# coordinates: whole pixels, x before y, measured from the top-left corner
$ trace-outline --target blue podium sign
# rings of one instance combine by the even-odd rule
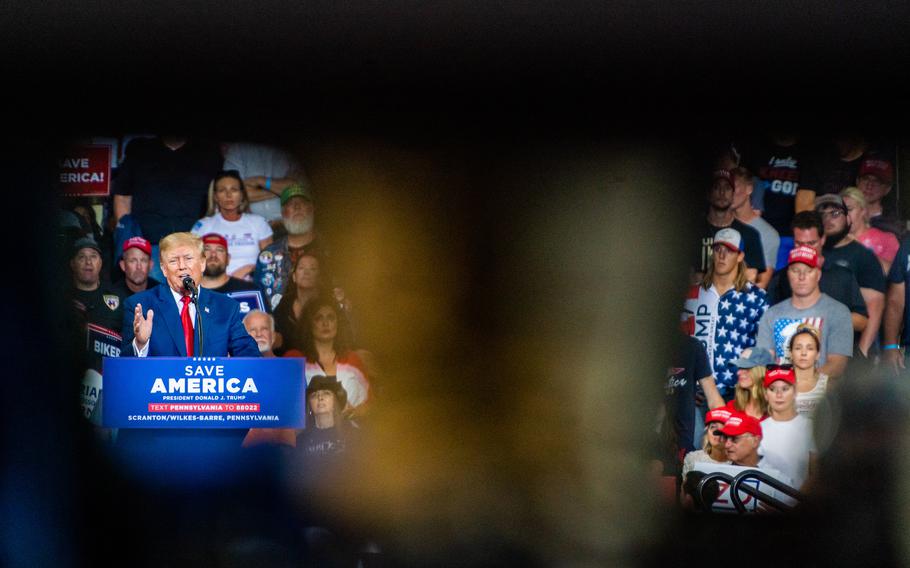
[[[128,358],[103,358],[104,389],[103,426],[113,428],[303,428],[305,421],[304,404],[306,383],[303,358],[233,358],[197,357]]]

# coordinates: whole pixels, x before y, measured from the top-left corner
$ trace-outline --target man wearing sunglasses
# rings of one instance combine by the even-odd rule
[[[867,357],[871,355],[870,351],[876,343],[884,310],[886,285],[885,276],[880,264],[873,253],[859,242],[849,233],[850,225],[847,209],[842,197],[833,193],[815,198],[816,211],[821,215],[826,236],[823,252],[827,264],[851,270],[856,279],[868,311],[868,322],[857,339],[857,347],[861,354]]]

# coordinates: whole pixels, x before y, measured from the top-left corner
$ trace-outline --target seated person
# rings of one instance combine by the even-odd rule
[[[705,417],[706,431],[703,442],[702,449],[686,454],[682,469],[683,480],[692,469],[694,463],[702,461],[727,464],[731,463],[726,456],[724,444],[718,431],[731,415],[730,409],[718,408],[707,412]]]

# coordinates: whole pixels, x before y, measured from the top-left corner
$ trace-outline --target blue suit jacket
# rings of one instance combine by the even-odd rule
[[[117,443],[129,467],[152,480],[174,483],[213,483],[213,471],[229,471],[236,466],[235,456],[248,429],[120,429]],[[239,303],[226,295],[204,289],[199,293],[197,310],[201,312],[204,348],[200,354],[198,333],[194,333],[194,356],[214,357],[218,356],[261,357],[256,342],[243,327]],[[141,304],[146,316],[150,308],[154,311],[153,327],[149,343],[148,357],[186,357],[186,349],[178,307],[167,284],[163,284],[129,297],[124,304],[123,338],[121,356],[136,356],[132,345],[134,312],[137,304]]]
[[[228,296],[205,289],[200,289],[197,309],[201,317],[204,345],[200,354],[198,331],[194,332],[194,356],[221,357],[229,355],[239,357],[259,357],[260,353],[255,341],[244,328],[238,302]],[[150,308],[154,311],[153,327],[149,343],[148,357],[187,357],[179,310],[168,285],[164,283],[156,287],[133,295],[125,301],[121,356],[136,356],[132,344],[134,338],[133,327],[135,306],[140,303],[146,316]]]

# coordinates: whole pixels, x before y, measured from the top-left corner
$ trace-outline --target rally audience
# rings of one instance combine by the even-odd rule
[[[813,419],[819,406],[824,399],[827,390],[828,376],[818,371],[818,361],[820,353],[820,332],[814,327],[808,324],[801,324],[796,330],[789,342],[789,352],[796,377],[796,407],[798,412],[807,418]]]
[[[869,226],[868,211],[865,198],[862,192],[857,187],[846,187],[840,194],[847,209],[850,226],[850,234],[860,243],[874,253],[881,264],[884,272],[887,273],[897,253],[899,242],[894,233]]]
[[[754,189],[754,180],[751,172],[743,167],[736,167],[731,170],[734,182],[734,191],[732,209],[737,220],[747,224],[759,233],[764,253],[767,270],[759,276],[756,283],[762,288],[766,288],[769,282],[777,262],[778,250],[780,246],[780,237],[778,233],[752,206],[751,199]]]
[[[242,179],[236,170],[217,172],[209,188],[207,216],[196,222],[191,231],[198,236],[214,233],[224,236],[231,251],[231,256],[227,271],[232,277],[251,280],[256,261],[261,250],[272,243],[272,229],[263,217],[249,212],[250,202]]]
[[[302,350],[292,349],[285,352],[284,356],[305,356],[307,381],[309,382],[316,376],[323,375],[336,377],[346,393],[348,406],[340,409],[346,416],[363,415],[369,396],[370,387],[365,365],[357,354],[351,348],[350,333],[343,311],[339,309],[334,298],[325,296],[309,302],[301,317],[299,336],[302,340]]]
[[[800,246],[790,250],[787,276],[792,292],[792,297],[768,308],[760,321],[756,347],[770,351],[782,362],[788,361],[786,346],[799,324],[817,322],[817,326],[824,330],[821,338],[820,371],[833,378],[840,377],[844,372],[848,359],[853,355],[853,338],[850,314],[845,306],[819,290],[820,271],[818,254],[815,249],[805,246]]]
[[[149,275],[152,262],[151,255],[152,248],[150,242],[142,237],[137,236],[127,239],[122,246],[122,254],[118,264],[124,275],[122,283],[113,287],[123,300],[133,294],[153,288],[160,283]],[[153,261],[158,262],[157,258]]]
[[[812,421],[798,413],[796,406],[796,377],[791,365],[769,366],[764,379],[764,384],[769,407],[769,417],[762,422],[763,435],[759,451],[765,464],[783,473],[792,480],[795,488],[800,489],[814,468],[814,457],[817,452],[813,438]]]
[[[868,356],[870,349],[877,340],[884,308],[884,296],[886,288],[884,273],[874,254],[861,244],[851,235],[847,208],[842,198],[838,195],[824,195],[816,199],[816,209],[822,217],[826,236],[823,252],[826,263],[839,266],[850,270],[856,279],[868,311],[868,321],[859,338],[856,347],[863,356]]]
[[[695,462],[709,462],[723,464],[731,463],[727,458],[723,442],[718,431],[731,415],[731,411],[725,408],[716,408],[707,412],[705,416],[705,425],[706,429],[700,450],[689,452],[685,457],[682,468],[682,477],[685,479]]]
[[[739,412],[760,420],[767,416],[768,405],[764,390],[763,380],[767,365],[773,363],[773,358],[770,353],[765,350],[756,348],[744,350],[741,357],[732,362],[738,368],[737,381],[734,398],[727,403],[726,408],[731,411]]]

